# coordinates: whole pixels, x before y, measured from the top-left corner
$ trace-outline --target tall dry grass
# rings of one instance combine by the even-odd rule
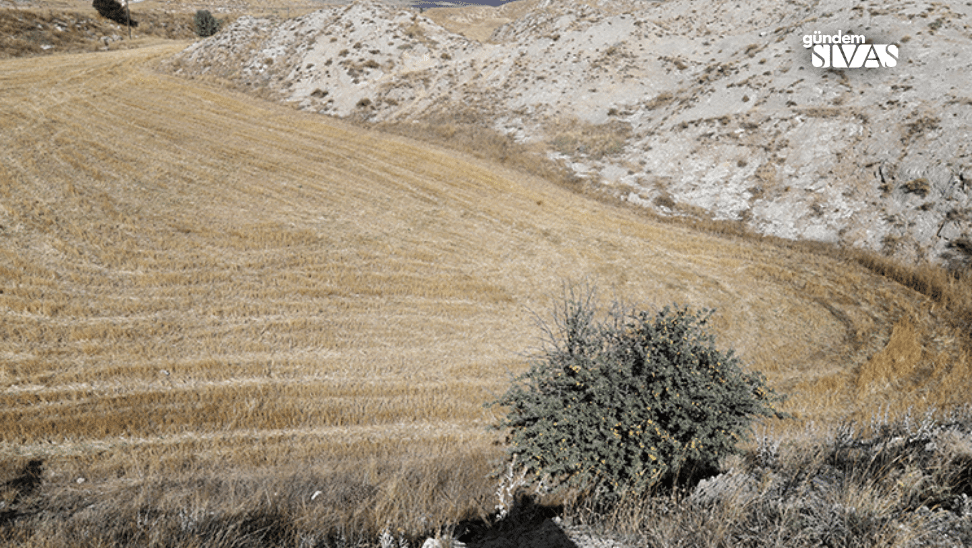
[[[968,472],[972,457],[972,415],[967,405],[936,417],[905,412],[894,418],[886,413],[872,416],[868,421],[809,426],[802,431],[780,436],[762,434],[743,455],[727,463],[727,471],[688,491],[676,491],[620,504],[606,514],[578,506],[566,512],[570,519],[598,531],[601,535],[625,541],[631,546],[720,547],[725,546],[794,547],[812,546],[885,547],[968,546],[972,539],[972,477]]]

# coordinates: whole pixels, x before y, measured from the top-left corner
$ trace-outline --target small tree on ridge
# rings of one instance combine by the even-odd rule
[[[201,37],[205,38],[213,35],[219,31],[220,25],[219,21],[207,10],[197,10],[194,19],[194,25],[196,34]]]

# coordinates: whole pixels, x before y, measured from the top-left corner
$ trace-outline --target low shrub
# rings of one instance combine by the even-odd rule
[[[207,10],[197,10],[194,19],[194,28],[197,35],[204,38],[214,35],[219,31],[220,25],[219,21]]]
[[[927,195],[931,189],[931,185],[927,179],[922,177],[910,180],[903,185],[905,192],[915,194],[923,197]]]
[[[663,481],[691,481],[715,472],[719,459],[736,451],[755,417],[777,415],[772,406],[779,398],[767,388],[761,374],[744,372],[733,353],[716,350],[713,336],[705,330],[711,311],[694,311],[687,307],[667,307],[657,313],[637,312],[615,303],[604,322],[596,319],[593,291],[569,291],[552,327],[546,328],[550,341],[525,374],[515,380],[507,392],[493,403],[509,409],[500,426],[507,428],[510,451],[532,477],[555,490],[566,489],[607,503],[628,494],[639,495]]]

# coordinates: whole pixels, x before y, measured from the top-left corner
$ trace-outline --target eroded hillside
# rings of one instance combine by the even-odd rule
[[[219,35],[188,48],[171,67],[179,74],[219,76],[245,87],[266,90],[309,111],[378,122],[420,120],[444,116],[483,124],[525,142],[543,142],[549,154],[623,199],[667,213],[740,220],[758,232],[790,238],[836,242],[882,251],[907,260],[931,259],[959,266],[966,264],[972,244],[972,145],[968,139],[972,110],[968,79],[972,49],[968,5],[920,2],[846,4],[841,2],[739,4],[723,1],[700,5],[689,0],[592,2],[542,0],[438,16],[452,31],[417,12],[368,1],[330,8],[292,20],[243,18]],[[816,32],[864,35],[869,42],[899,47],[897,66],[871,69],[826,69],[813,67],[802,37]],[[483,41],[484,29],[510,19]]]

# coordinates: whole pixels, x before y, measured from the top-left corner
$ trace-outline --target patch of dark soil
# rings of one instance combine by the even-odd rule
[[[0,528],[20,517],[21,513],[19,506],[38,489],[42,481],[43,475],[43,459],[32,459],[26,463],[15,477],[0,484],[0,495],[3,495],[3,503],[0,507]]]
[[[459,524],[456,528],[457,540],[466,544],[470,548],[578,548],[556,522],[555,518],[563,512],[563,507],[538,504],[529,496],[520,496],[506,518],[489,525],[480,521],[470,521]]]

